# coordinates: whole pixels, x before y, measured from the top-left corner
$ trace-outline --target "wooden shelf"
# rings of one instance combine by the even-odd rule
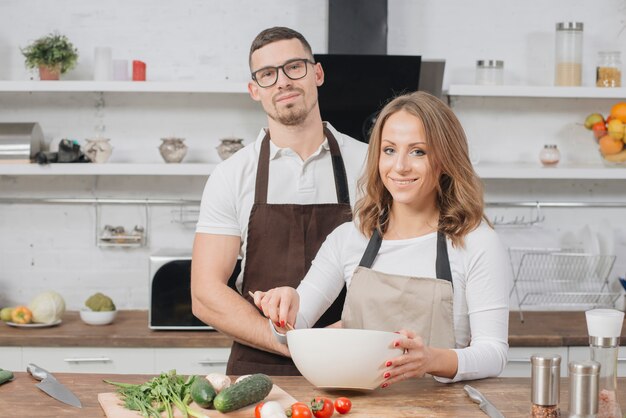
[[[31,175],[140,175],[155,176],[159,175],[172,176],[209,176],[216,164],[204,163],[183,163],[177,164],[155,163],[150,164],[130,163],[106,163],[102,164],[86,163],[55,163],[46,165],[30,164],[0,164],[0,175],[14,175],[16,176]]]
[[[21,92],[33,93],[42,92],[104,92],[127,93],[143,92],[148,93],[210,93],[233,94],[248,94],[247,85],[241,82],[184,81],[174,81],[170,82],[162,81],[131,82],[113,81],[104,82],[100,81],[0,81],[0,92],[14,93]]]
[[[626,100],[626,88],[608,88],[586,87],[572,87],[538,86],[504,85],[494,86],[472,85],[450,85],[447,94],[451,96],[501,97],[517,97],[540,98],[580,98],[587,99],[594,98],[619,99]]]

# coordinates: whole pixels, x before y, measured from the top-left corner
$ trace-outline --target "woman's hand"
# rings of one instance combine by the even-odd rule
[[[453,378],[456,374],[458,364],[458,360],[455,352],[451,350],[434,348],[425,345],[421,337],[416,335],[414,331],[401,330],[397,333],[405,338],[400,338],[394,342],[394,346],[404,350],[403,354],[392,359],[385,364],[385,368],[383,374],[385,380],[381,387],[385,388],[390,385],[412,377],[421,378],[424,374],[429,373],[437,376]]]
[[[268,318],[278,327],[282,328],[295,325],[296,318],[299,308],[299,296],[295,288],[286,287],[279,287],[266,291],[268,292],[257,291],[253,293],[254,303],[263,313]]]

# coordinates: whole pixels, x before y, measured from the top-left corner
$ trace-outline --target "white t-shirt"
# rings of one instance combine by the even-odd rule
[[[450,240],[446,243],[453,282],[453,316],[458,362],[458,371],[454,379],[436,378],[441,381],[448,382],[498,376],[507,362],[509,293],[512,283],[512,274],[506,251],[495,231],[483,222],[479,227],[466,236],[464,249],[453,247]],[[353,221],[341,225],[329,235],[316,256],[309,271],[297,289],[300,296],[300,309],[296,323],[297,328],[311,327],[335,299],[345,283],[349,288],[352,275],[361,259],[369,240],[359,232]],[[435,270],[437,232],[425,236],[402,240],[383,240],[378,254],[371,268],[382,273],[416,277],[436,277]]]
[[[240,284],[245,266],[245,255],[247,244],[248,223],[252,206],[254,201],[256,174],[261,143],[265,135],[265,129],[261,129],[256,141],[240,150],[231,157],[217,165],[210,176],[204,188],[196,233],[201,233],[240,236],[242,243],[240,254],[242,261],[242,273],[237,280]],[[331,157],[326,139],[314,154],[304,161],[291,148],[279,148],[270,140],[270,155],[267,203],[301,204],[336,203],[337,197]],[[355,190],[357,181],[362,172],[367,151],[367,145],[337,131],[328,123],[326,123],[338,143],[345,167],[350,197],[350,202],[353,206],[356,199]]]

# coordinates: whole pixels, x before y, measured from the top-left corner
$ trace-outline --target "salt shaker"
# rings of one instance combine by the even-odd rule
[[[540,151],[539,158],[541,162],[544,166],[553,166],[557,164],[560,160],[560,152],[555,144],[546,144],[542,150]]]
[[[595,418],[598,411],[599,376],[601,365],[595,361],[570,361],[569,366],[569,418]]]
[[[531,356],[531,400],[532,404],[530,418],[556,418],[561,416],[559,408],[560,372],[561,357],[557,354],[536,354]]]

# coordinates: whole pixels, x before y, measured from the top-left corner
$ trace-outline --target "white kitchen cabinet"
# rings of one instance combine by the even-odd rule
[[[154,373],[154,352],[152,348],[123,348],[105,347],[101,348],[89,347],[22,347],[22,366],[21,370],[25,370],[28,363],[33,363],[51,372],[93,373],[140,374],[147,374]]]
[[[0,347],[0,368],[5,370],[16,371],[23,371],[26,369],[22,367],[22,352],[21,347]]]
[[[583,361],[590,360],[590,347],[586,346],[578,346],[576,347],[569,347],[569,361]],[[620,347],[618,354],[618,369],[617,371],[618,377],[626,376],[626,347]]]
[[[204,375],[213,372],[225,373],[227,361],[230,354],[230,348],[154,348],[154,354],[156,373],[172,369],[176,369],[177,373],[182,374],[195,374]]]
[[[557,354],[561,356],[561,376],[567,376],[568,347],[510,347],[508,353],[508,361],[504,370],[500,375],[500,377],[531,377],[531,368],[530,357],[535,354]]]

